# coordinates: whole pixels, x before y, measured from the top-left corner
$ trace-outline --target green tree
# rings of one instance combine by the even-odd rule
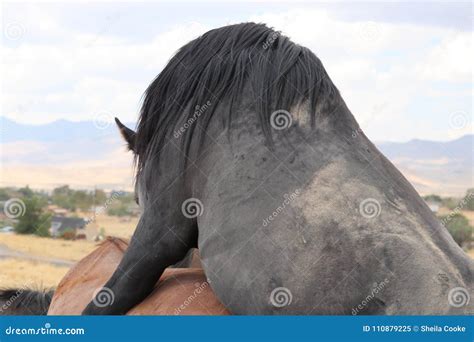
[[[90,208],[93,204],[93,195],[89,192],[82,190],[72,191],[72,192],[72,202],[75,208],[79,209],[82,211],[86,211],[90,209]]]
[[[106,203],[107,199],[107,195],[106,194],[103,190],[99,189],[95,189],[93,195],[94,198],[93,205],[98,206],[102,206]]]
[[[73,202],[73,193],[74,191],[70,189],[68,185],[65,185],[54,189],[52,193],[52,202],[56,205],[65,209],[68,209],[74,211],[76,208]]]
[[[108,209],[107,211],[108,215],[114,216],[118,216],[120,217],[129,215],[130,213],[127,205],[120,203],[118,204],[113,206],[109,208]]]
[[[440,217],[442,223],[446,227],[453,238],[461,247],[466,243],[472,241],[473,229],[469,224],[468,219],[463,215],[459,213],[456,213],[445,216]]]
[[[101,190],[95,190],[94,192],[82,190],[76,190],[70,189],[68,185],[65,185],[54,189],[52,195],[52,202],[56,205],[69,210],[74,211],[78,209],[82,211],[86,211],[90,209],[94,204],[99,205],[103,205],[107,198],[106,194]]]
[[[44,208],[46,204],[44,200],[36,196],[32,197],[27,197],[21,198],[25,205],[25,210],[23,215],[18,218],[18,222],[16,223],[14,228],[17,233],[22,234],[33,234],[41,236],[49,236],[49,228],[51,223],[50,219],[50,215],[44,212]]]
[[[432,194],[425,196],[422,198],[426,201],[430,201],[437,202],[441,203],[442,202],[442,198],[438,195]]]
[[[459,202],[459,200],[455,198],[449,197],[442,199],[442,205],[447,208],[451,210],[453,210],[458,206]]]
[[[474,211],[474,188],[472,188],[467,190],[466,195],[464,198],[463,202],[465,202],[465,209],[467,210]]]
[[[18,193],[20,193],[22,197],[33,197],[35,195],[33,191],[33,190],[30,189],[28,185],[27,186],[22,188],[18,189]]]
[[[7,188],[0,188],[0,201],[6,201],[11,198],[11,197]]]

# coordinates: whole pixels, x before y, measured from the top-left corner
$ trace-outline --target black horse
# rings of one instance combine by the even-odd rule
[[[180,261],[190,248],[199,247],[207,278],[218,298],[233,314],[461,314],[473,310],[469,298],[472,292],[473,262],[454,241],[406,179],[376,148],[363,133],[319,60],[309,49],[295,44],[279,33],[261,24],[245,23],[212,30],[181,48],[147,89],[136,133],[117,122],[137,161],[136,192],[143,213],[125,256],[103,290],[115,297],[109,306],[97,306],[93,300],[83,314],[123,314],[148,295],[165,268]]]

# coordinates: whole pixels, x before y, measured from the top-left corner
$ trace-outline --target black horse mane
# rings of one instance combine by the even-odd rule
[[[52,299],[54,292],[53,290],[16,289],[0,289],[0,316],[5,315],[46,315]]]
[[[206,129],[219,102],[228,102],[228,110],[221,119],[228,128],[232,112],[240,103],[245,85],[250,87],[255,94],[252,102],[267,141],[272,141],[271,135],[270,116],[273,111],[282,109],[289,111],[295,106],[308,101],[311,115],[310,123],[314,126],[317,100],[338,91],[327,75],[319,59],[308,49],[292,42],[286,37],[262,24],[244,23],[224,27],[212,30],[182,47],[172,58],[164,69],[149,86],[146,90],[138,124],[135,149],[138,170],[142,169],[148,157],[153,157],[161,151],[170,135],[180,124],[192,118],[197,108],[205,108],[196,120],[200,127]],[[184,132],[181,141],[183,150],[187,155],[196,124],[191,124]],[[198,141],[202,142],[203,135],[201,131]]]

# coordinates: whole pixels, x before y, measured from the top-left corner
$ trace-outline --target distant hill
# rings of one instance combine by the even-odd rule
[[[131,190],[133,177],[132,156],[130,152],[126,151],[125,144],[119,134],[114,122],[95,124],[91,121],[79,122],[73,122],[62,120],[42,125],[34,125],[20,124],[5,118],[1,116],[1,152],[2,172],[0,182],[0,186],[22,186],[27,184],[33,187],[48,190],[60,185],[68,184],[76,188],[90,188],[97,187],[107,189],[118,189]]]
[[[435,193],[447,195],[463,195],[466,189],[474,187],[473,173],[474,149],[474,135],[467,135],[458,139],[445,142],[428,141],[416,139],[403,143],[383,142],[376,144],[381,151],[386,156],[393,162],[412,183],[418,191],[424,194],[431,193]]]
[[[112,117],[108,118],[111,120],[104,122],[84,121],[76,122],[65,120],[58,120],[47,124],[37,125],[21,124],[4,117],[0,117],[1,129],[1,142],[4,143],[23,141],[58,142],[73,140],[82,140],[86,137],[91,140],[98,139],[102,139],[108,136],[116,136],[117,130]],[[136,125],[133,123],[126,123],[126,125],[132,128]]]
[[[377,143],[378,148],[389,158],[397,158],[399,157],[415,159],[431,159],[433,160],[445,158],[468,161],[466,160],[470,158],[471,163],[472,162],[474,142],[474,135],[467,135],[455,140],[444,142],[430,141],[415,139],[405,143],[383,142]]]
[[[92,121],[76,122],[61,120],[42,125],[34,125],[20,124],[1,116],[1,147],[2,173],[1,186],[10,185],[21,186],[27,184],[33,187],[49,189],[62,184],[69,184],[74,187],[83,188],[95,187],[132,189],[132,154],[128,152],[113,122],[96,124]],[[455,140],[446,142],[427,141],[415,139],[405,143],[387,142],[376,142],[377,147],[394,163],[418,190],[421,194],[436,193],[443,195],[463,195],[467,188],[473,187],[474,135],[468,135]],[[128,123],[128,127],[134,127],[134,123]]]

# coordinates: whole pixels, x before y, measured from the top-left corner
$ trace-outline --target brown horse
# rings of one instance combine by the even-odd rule
[[[127,241],[117,238],[108,238],[95,250],[72,267],[59,284],[54,294],[48,313],[50,315],[79,315],[99,290],[102,296],[97,296],[95,300],[97,305],[107,306],[113,304],[114,296],[111,292],[103,291],[102,287],[115,270],[121,260],[128,245]],[[225,307],[216,298],[201,268],[169,268],[164,273],[156,285],[154,291],[143,301],[129,311],[128,315],[224,315],[229,314]]]

